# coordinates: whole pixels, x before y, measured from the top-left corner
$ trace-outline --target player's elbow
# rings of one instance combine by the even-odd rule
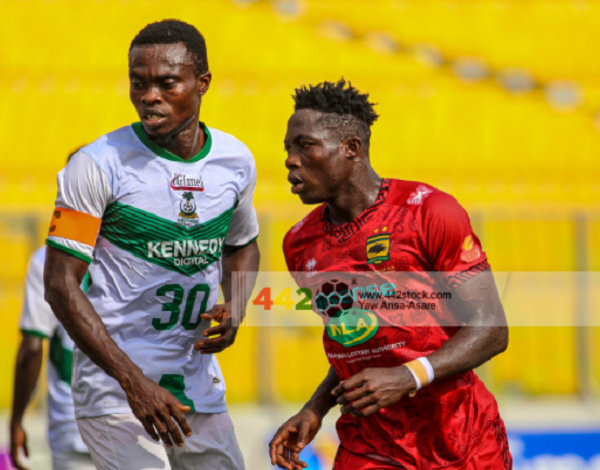
[[[495,348],[494,356],[503,353],[507,349],[509,342],[509,331],[508,326],[501,326],[495,328],[494,340]]]
[[[39,357],[43,354],[43,341],[41,337],[27,333],[23,333],[22,340],[18,351],[17,358],[17,367],[22,366],[26,363],[29,363]]]
[[[57,282],[50,277],[45,280],[44,287],[44,297],[45,301],[49,304],[55,315],[62,310],[61,307],[63,305],[67,302],[68,293],[64,284]],[[56,316],[60,319],[60,317]]]
[[[46,280],[44,284],[44,300],[52,307],[54,302],[57,297],[57,285],[51,281]]]

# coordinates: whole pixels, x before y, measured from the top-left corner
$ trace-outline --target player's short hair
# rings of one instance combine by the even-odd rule
[[[361,137],[368,149],[371,134],[370,127],[379,117],[373,108],[374,104],[368,101],[368,94],[362,94],[348,82],[342,78],[336,83],[325,81],[316,85],[303,86],[296,89],[293,97],[295,101],[295,111],[302,109],[313,109],[329,115],[318,121],[326,126],[337,128],[343,135],[353,131]]]
[[[134,47],[157,44],[172,44],[181,42],[185,44],[188,52],[192,55],[196,71],[198,75],[208,72],[208,63],[206,45],[205,40],[201,33],[193,26],[180,20],[168,19],[148,24],[142,29],[131,42],[129,53]]]

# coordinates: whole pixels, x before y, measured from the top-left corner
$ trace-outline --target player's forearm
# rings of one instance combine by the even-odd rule
[[[87,263],[60,250],[48,246],[44,271],[45,298],[58,318],[80,350],[109,375],[117,380],[126,391],[131,379],[142,373],[138,366],[121,350],[110,336],[104,324],[92,305],[82,291],[80,286],[88,267]]]
[[[14,423],[21,423],[25,412],[37,383],[41,366],[43,354],[41,340],[40,338],[35,338],[28,342],[28,336],[25,336],[18,350],[15,371],[11,417],[11,425]]]
[[[260,254],[256,241],[247,246],[239,249],[232,247],[226,247],[223,257],[223,276],[221,284],[225,302],[231,302],[233,299],[233,285],[234,279],[233,273],[244,273],[244,282],[237,284],[243,289],[235,293],[242,298],[235,300],[245,308],[256,282],[257,273],[259,268]]]
[[[467,286],[456,288],[460,301],[460,309],[464,316],[466,324],[438,350],[428,357],[437,379],[443,377],[465,372],[481,365],[506,349],[508,342],[508,328],[503,308],[497,292],[493,277],[491,272],[484,272],[469,281]]]
[[[468,325],[463,327],[438,350],[430,355],[428,357],[434,371],[436,379],[466,372],[478,367],[505,350],[508,340],[508,327],[489,327]]]
[[[318,387],[308,402],[304,406],[303,408],[308,408],[315,412],[321,419],[329,412],[329,410],[337,404],[337,397],[334,397],[331,392],[340,382],[340,381],[335,371],[331,365],[327,375]]]
[[[51,285],[46,291],[46,299],[57,317],[80,350],[109,375],[114,378],[125,388],[131,376],[142,372],[119,347],[110,336],[105,326],[89,301],[85,296],[76,282],[59,285]]]

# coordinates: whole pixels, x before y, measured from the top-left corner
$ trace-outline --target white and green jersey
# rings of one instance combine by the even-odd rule
[[[152,379],[173,393],[177,399],[197,412],[226,412],[223,378],[215,357],[194,351],[193,347],[209,324],[199,316],[216,304],[222,274],[221,257],[224,246],[242,246],[252,243],[258,235],[258,224],[252,201],[256,180],[255,161],[246,146],[235,138],[218,130],[206,128],[207,140],[201,152],[189,160],[184,161],[148,140],[139,122],[108,134],[80,150],[59,174],[55,218],[60,224],[60,215],[84,214],[82,220],[102,219],[95,246],[76,235],[55,236],[51,227],[46,243],[89,262],[90,287],[87,296],[119,347]],[[77,418],[131,412],[125,394],[116,382],[75,347],[73,392]],[[55,233],[72,233],[74,228],[60,232],[60,227]]]
[[[45,258],[46,247],[42,247],[35,252],[30,259],[26,280],[24,304],[20,322],[20,328],[24,335],[31,335],[49,339],[50,343],[48,355],[47,375],[48,437],[49,444],[53,452],[72,451],[87,452],[87,448],[81,438],[76,424],[73,401],[71,393],[71,384],[73,349],[73,342],[55,316],[50,307],[44,300],[43,269]]]

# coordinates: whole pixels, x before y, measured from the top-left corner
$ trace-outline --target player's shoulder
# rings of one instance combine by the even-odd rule
[[[72,158],[78,158],[79,153],[87,156],[102,168],[116,164],[134,150],[133,149],[139,148],[143,145],[136,136],[132,125],[128,125],[115,130],[101,136],[92,142],[82,147]]]
[[[253,159],[252,154],[246,144],[231,134],[215,128],[207,126],[211,140],[211,151],[218,153],[224,152],[227,153],[231,156]]]
[[[285,253],[289,250],[300,248],[307,242],[309,231],[313,231],[319,227],[321,227],[321,221],[324,208],[323,204],[314,209],[298,222],[290,228],[284,237],[283,245]]]
[[[413,212],[420,212],[424,213],[431,212],[441,212],[458,210],[462,208],[456,199],[451,195],[429,184],[417,181],[401,180],[394,179],[390,181],[390,193],[386,201],[387,203],[404,206]]]

